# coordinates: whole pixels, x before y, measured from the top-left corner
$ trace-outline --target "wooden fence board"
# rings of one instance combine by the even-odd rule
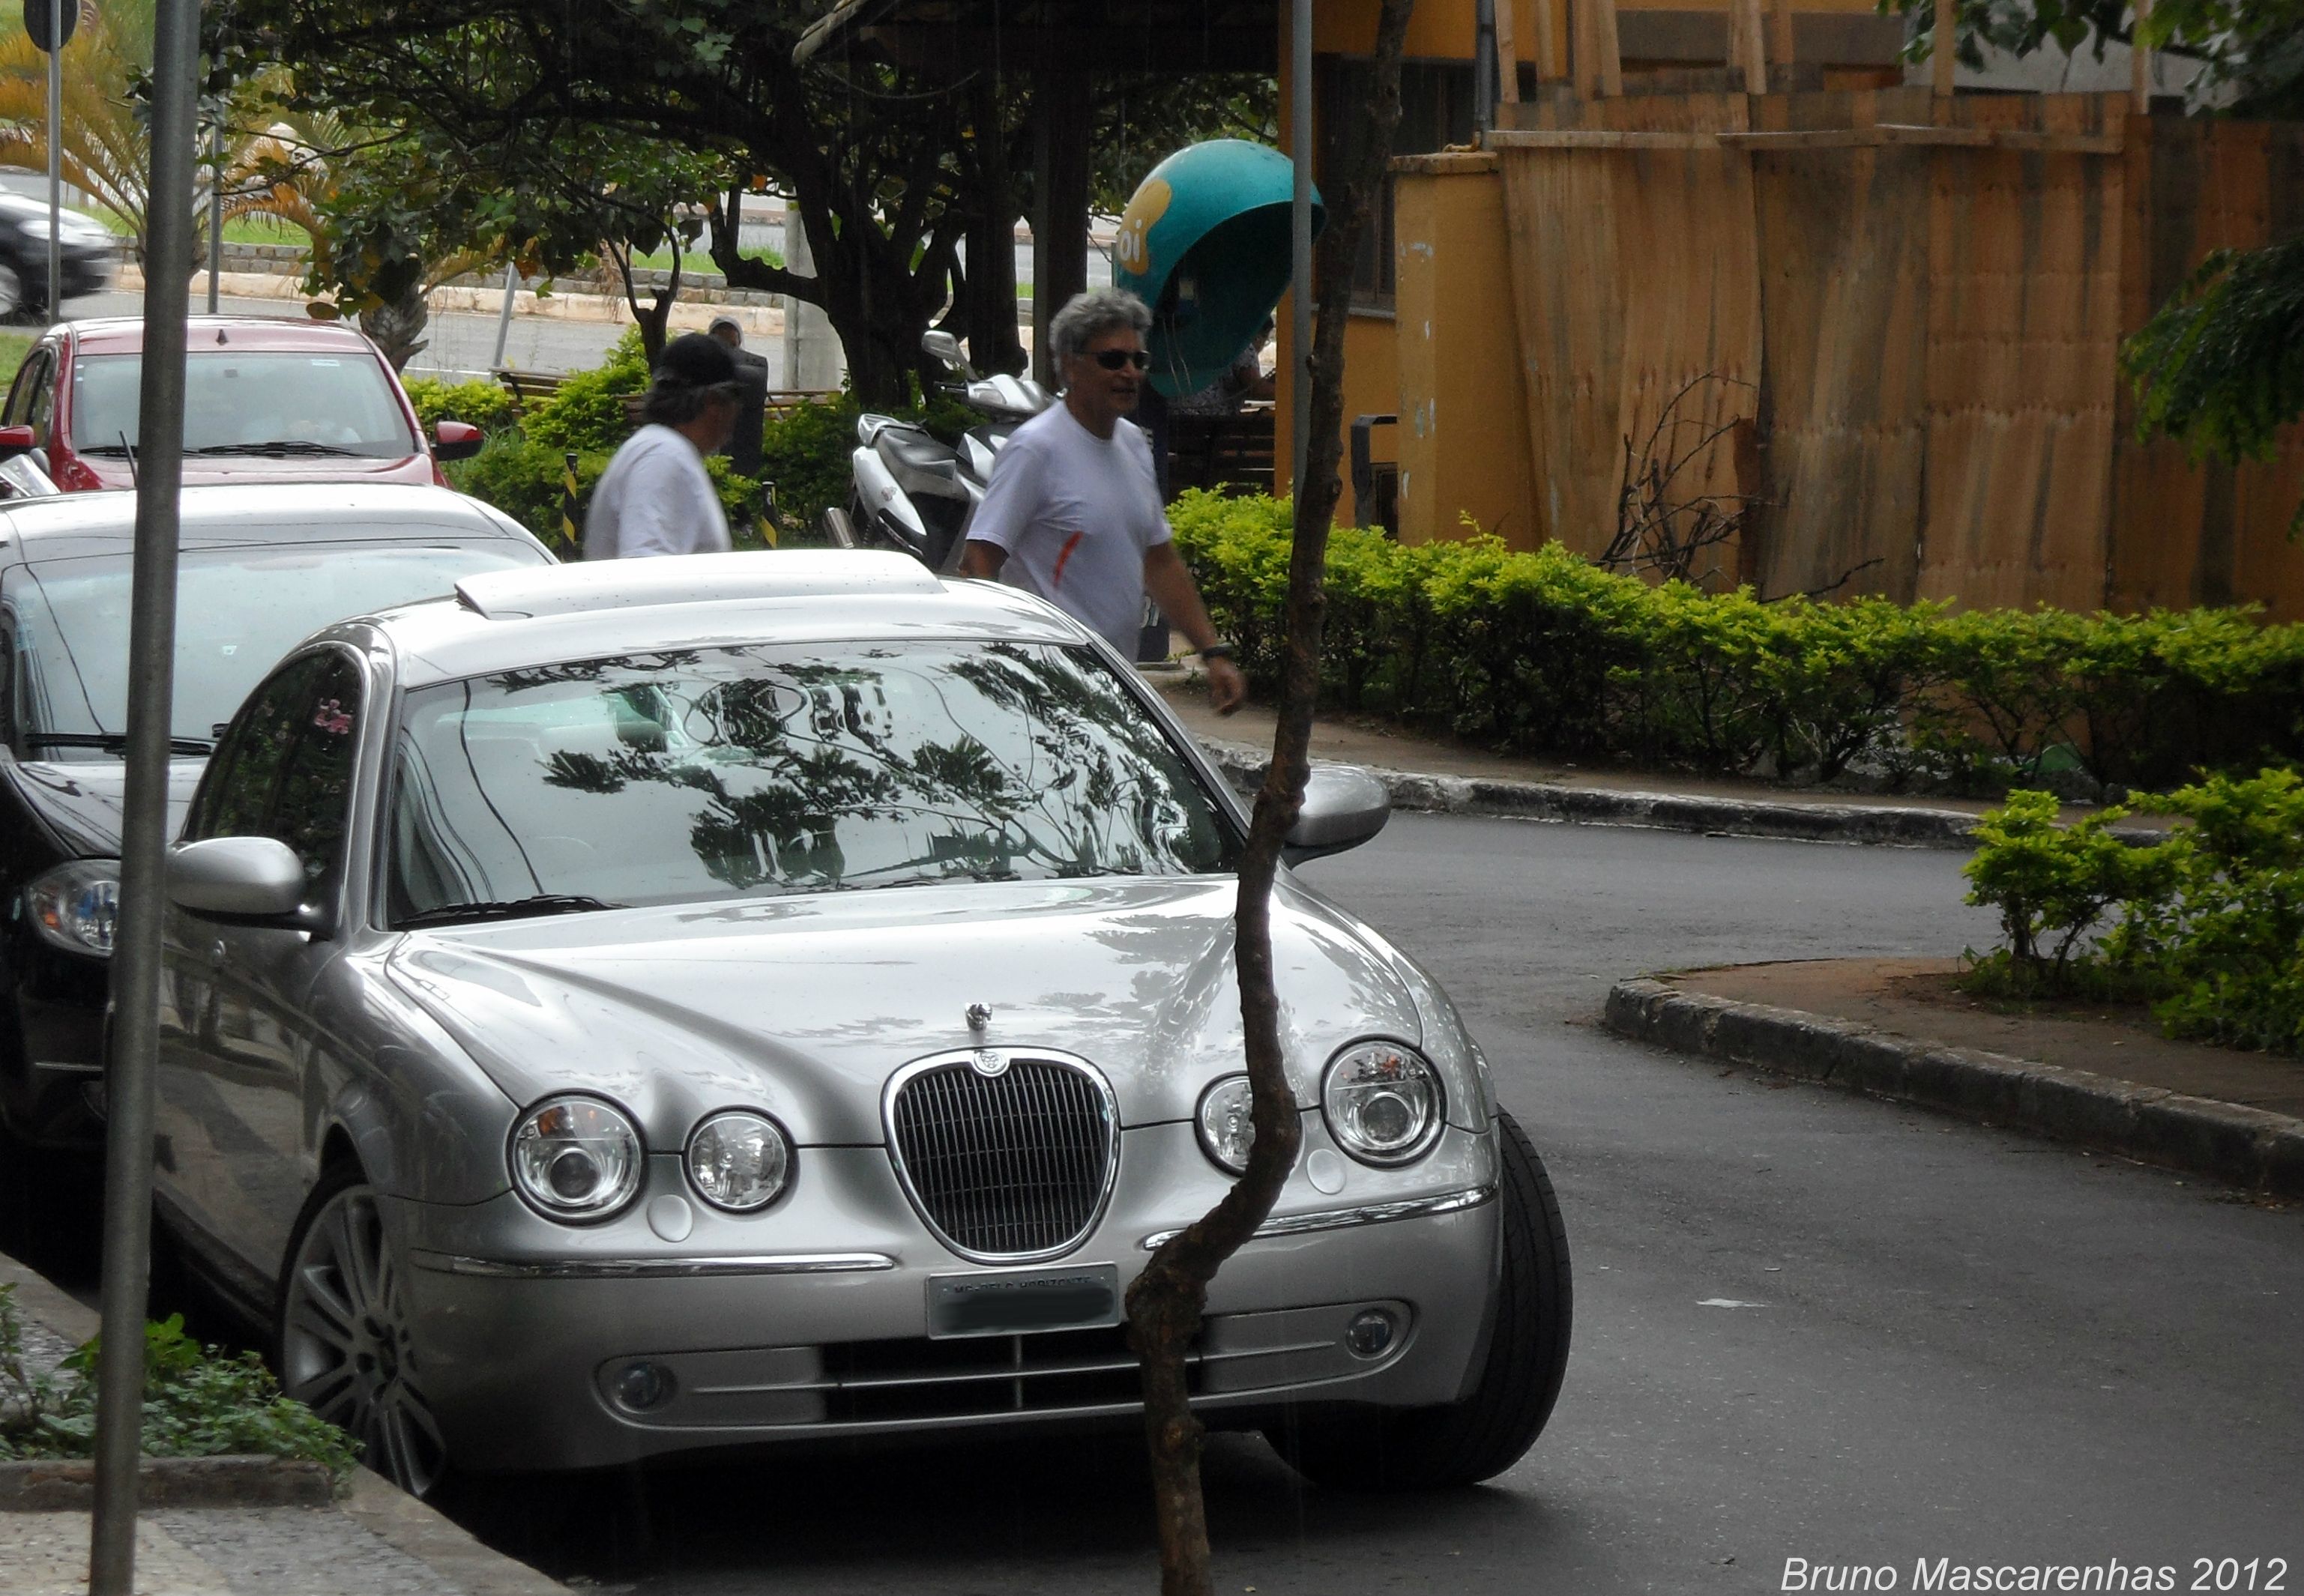
[[[1925,457],[1919,595],[1978,605],[2045,603],[2087,610],[2102,604],[2110,495],[2113,406],[2119,324],[2122,164],[2086,155],[1945,149],[1931,155],[1929,320],[1927,387],[1930,421]],[[2038,114],[2045,97],[1985,97],[1960,106],[1968,125],[2015,126]],[[2073,122],[2083,122],[2087,106],[2072,105]]]
[[[1766,347],[1761,421],[1768,505],[1759,518],[1751,576],[1761,593],[1775,595],[1839,587],[1842,593],[1878,593],[1909,603],[1918,591],[1917,540],[1926,412],[1928,234],[1924,204],[1929,157],[1922,152],[1869,149],[1766,156],[1754,163]]]

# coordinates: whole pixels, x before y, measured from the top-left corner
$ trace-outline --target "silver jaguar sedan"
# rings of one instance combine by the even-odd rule
[[[1232,944],[1240,806],[1136,673],[1064,615],[1007,587],[942,580],[901,554],[790,552],[482,573],[445,599],[335,626],[292,652],[246,701],[214,754],[170,864],[157,1160],[162,1223],[201,1272],[273,1323],[286,1389],[361,1438],[372,1465],[420,1494],[447,1472],[585,1468],[690,1449],[940,1430],[1131,1423],[1141,1407],[1122,1296],[1160,1239],[1211,1207],[1243,1165],[1250,1130]],[[1469,1482],[1508,1468],[1544,1427],[1568,1355],[1571,1282],[1563,1229],[1546,1174],[1447,997],[1407,955],[1283,870],[1272,924],[1304,1149],[1270,1220],[1215,1281],[1190,1377],[1208,1423],[1261,1431],[1312,1479],[1360,1486]],[[1385,823],[1383,790],[1360,772],[1318,775],[1290,849],[1295,860],[1362,842]]]

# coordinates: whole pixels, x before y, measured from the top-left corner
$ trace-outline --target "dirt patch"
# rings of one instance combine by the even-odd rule
[[[1684,990],[1855,1021],[1906,1037],[2059,1065],[2170,1091],[2304,1117],[2304,1064],[2277,1057],[2165,1038],[2142,1008],[2098,1004],[2008,1003],[1970,997],[1953,987],[1954,960],[1850,959],[1789,962],[1696,971],[1662,978]]]

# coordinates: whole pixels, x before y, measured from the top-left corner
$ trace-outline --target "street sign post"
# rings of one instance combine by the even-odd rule
[[[60,216],[61,206],[61,49],[70,41],[78,23],[78,0],[24,0],[24,21],[34,45],[47,55],[47,173],[49,181],[50,229],[47,243],[46,309],[52,321],[60,311],[58,288],[61,274]]]
[[[157,0],[153,52],[148,259],[140,382],[119,920],[112,970],[114,1017],[107,1068],[102,1284],[89,1596],[131,1596],[145,1364],[144,1320],[149,1256],[157,1001],[165,879],[189,280],[191,275],[199,0]]]

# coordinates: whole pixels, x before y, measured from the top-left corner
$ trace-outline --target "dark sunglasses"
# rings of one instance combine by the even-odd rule
[[[1107,370],[1117,371],[1131,364],[1139,372],[1148,369],[1150,355],[1143,350],[1129,350],[1108,349],[1095,352],[1093,358],[1099,366]]]

